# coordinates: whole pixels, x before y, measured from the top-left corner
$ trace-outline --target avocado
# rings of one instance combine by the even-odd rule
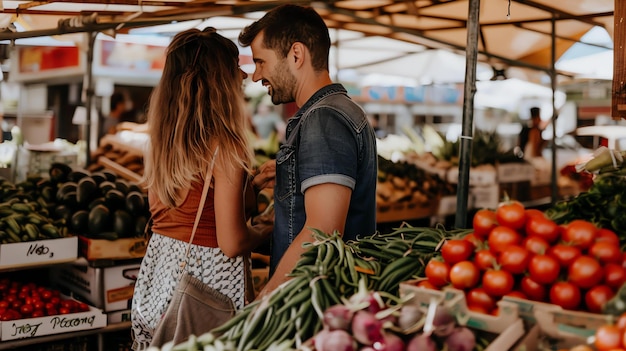
[[[105,175],[106,179],[107,180],[111,182],[115,182],[117,179],[117,175],[111,171],[107,170],[102,170],[101,172]]]
[[[70,222],[70,228],[74,234],[86,234],[88,231],[89,212],[86,210],[77,210],[72,216]]]
[[[116,189],[120,191],[121,193],[125,195],[126,194],[129,192],[129,184],[126,180],[122,179],[119,179],[115,181],[115,183]]]
[[[112,228],[111,218],[110,211],[105,205],[96,205],[90,211],[88,217],[88,235],[95,235],[102,232],[110,231]]]
[[[77,188],[77,183],[69,181],[67,182],[66,182],[58,188],[56,195],[56,200],[59,202],[63,202],[66,193],[71,192],[76,192]]]
[[[88,176],[79,180],[77,186],[77,200],[78,204],[82,206],[86,205],[93,199],[98,196],[99,192],[99,188],[95,180],[92,177]]]
[[[143,194],[139,192],[135,191],[130,191],[126,196],[126,202],[125,200],[126,209],[134,216],[139,216],[145,214],[145,206]]]
[[[117,233],[120,238],[124,238],[133,237],[135,233],[135,224],[133,218],[129,213],[124,210],[119,210],[119,209],[113,212],[113,230]]]
[[[89,172],[85,170],[81,170],[77,169],[78,170],[74,170],[68,174],[68,181],[75,182],[77,183],[80,180],[85,177],[89,176]]]
[[[144,193],[144,191],[138,184],[134,183],[129,183],[128,190],[129,193],[133,191],[136,191],[140,193]]]
[[[78,204],[77,199],[77,192],[75,191],[69,191],[64,194],[62,199],[61,202],[70,208],[76,208]]]
[[[110,209],[115,209],[124,208],[126,199],[124,194],[120,191],[115,189],[111,189],[105,194],[104,194],[106,206]]]
[[[91,174],[91,178],[99,185],[100,184],[107,179],[106,175],[101,171],[96,171],[98,172],[94,172]]]
[[[103,204],[101,205],[106,205],[106,201],[104,197],[102,196],[101,196],[94,199],[89,203],[88,208],[90,210],[97,205]]]
[[[73,212],[71,208],[66,205],[62,204],[57,206],[56,206],[53,213],[55,219],[63,219],[65,223],[70,223],[71,218],[73,214]]]
[[[100,188],[102,194],[106,194],[109,190],[116,189],[115,184],[116,183],[106,180],[99,184],[99,188]]]
[[[67,181],[68,176],[71,171],[72,173],[72,169],[69,165],[62,163],[56,162],[51,164],[49,171],[50,180],[54,183],[62,183]]]

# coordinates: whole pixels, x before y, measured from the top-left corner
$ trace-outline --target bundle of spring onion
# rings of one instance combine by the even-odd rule
[[[313,242],[304,244],[306,250],[290,274],[291,278],[266,296],[249,304],[241,310],[229,321],[208,333],[198,336],[191,335],[188,341],[178,345],[168,344],[163,346],[162,351],[178,351],[197,350],[214,351],[294,350],[299,349],[322,328],[323,313],[328,307],[340,303],[343,297],[354,295],[359,289],[359,285],[392,296],[399,296],[398,287],[401,282],[415,278],[422,274],[425,264],[432,257],[439,254],[438,249],[446,239],[462,237],[472,231],[465,229],[447,231],[441,227],[429,228],[404,226],[387,235],[378,233],[354,241],[344,242],[338,233],[329,234],[313,230]],[[156,347],[149,351],[158,351]]]
[[[602,146],[594,151],[591,159],[585,162],[576,165],[577,172],[586,171],[592,173],[603,173],[619,171],[623,169],[626,158],[626,151],[619,151]]]

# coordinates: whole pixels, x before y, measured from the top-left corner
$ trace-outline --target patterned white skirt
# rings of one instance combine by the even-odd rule
[[[185,254],[187,243],[154,233],[151,237],[142,263],[134,291],[131,314],[133,341],[133,350],[143,350],[147,349],[152,339],[152,334],[170,302],[180,274],[180,262]],[[213,248],[191,245],[189,257],[186,268],[192,275],[223,294],[231,298],[236,308],[241,309],[245,302],[245,266],[243,257],[229,258],[218,248]]]

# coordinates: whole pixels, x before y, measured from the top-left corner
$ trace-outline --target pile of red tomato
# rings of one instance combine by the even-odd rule
[[[89,305],[72,299],[63,298],[58,290],[44,287],[31,282],[29,283],[24,283],[4,278],[0,280],[0,321],[7,321],[28,318],[33,318],[54,315],[76,313],[89,311]]]
[[[437,289],[450,285],[465,292],[468,306],[471,310],[486,313],[497,313],[496,303],[502,296],[511,296],[555,304],[570,310],[584,310],[599,314],[606,302],[611,299],[626,280],[625,256],[620,251],[619,237],[610,230],[596,228],[590,221],[576,220],[564,225],[558,225],[538,210],[525,208],[519,201],[508,201],[500,204],[496,210],[480,209],[473,218],[473,232],[463,238],[448,240],[441,247],[441,258],[432,258],[425,268],[426,279],[420,285]]]

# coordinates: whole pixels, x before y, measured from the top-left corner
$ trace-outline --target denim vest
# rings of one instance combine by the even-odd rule
[[[327,183],[340,184],[351,188],[352,192],[343,239],[347,241],[356,239],[358,235],[362,236],[374,234],[376,226],[376,207],[377,155],[375,132],[368,122],[365,112],[349,98],[344,87],[339,84],[331,84],[317,91],[298,111],[295,116],[289,119],[286,130],[286,142],[281,146],[276,158],[276,183],[274,192],[275,219],[270,262],[271,274],[288,247],[303,228],[306,218],[304,203],[304,192],[311,186]]]

